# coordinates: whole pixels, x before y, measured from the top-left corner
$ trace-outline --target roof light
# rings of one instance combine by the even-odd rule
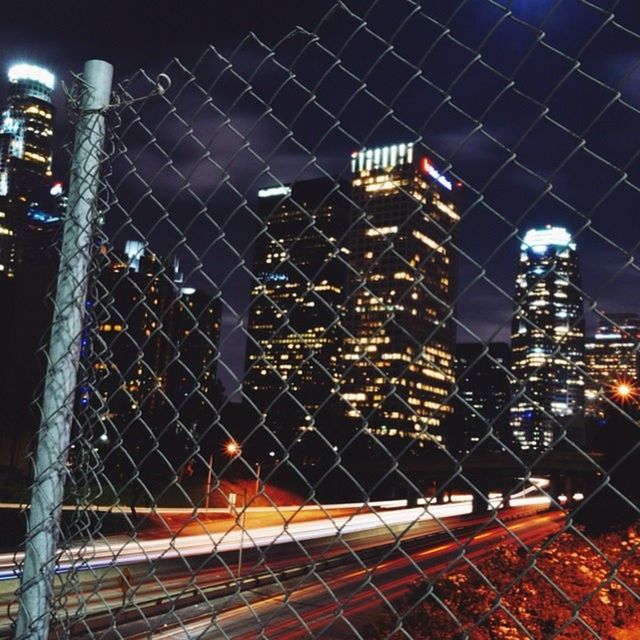
[[[277,196],[289,196],[291,193],[291,188],[287,186],[276,186],[264,189],[258,190],[258,197],[263,198]]]
[[[9,68],[8,75],[10,82],[15,83],[21,80],[29,80],[41,83],[51,90],[54,90],[55,80],[55,76],[46,69],[35,65],[24,63],[20,63]]]
[[[575,250],[576,246],[567,230],[562,227],[555,227],[549,225],[545,226],[547,227],[529,230],[525,235],[521,247],[522,252],[530,249],[536,253],[545,253],[550,245],[563,248],[567,247]]]

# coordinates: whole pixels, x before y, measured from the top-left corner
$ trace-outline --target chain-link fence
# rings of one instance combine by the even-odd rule
[[[110,92],[109,64],[90,62],[67,97],[76,135],[25,553],[15,555],[16,597],[6,596],[16,637],[167,638],[636,638],[639,572],[637,556],[638,365],[637,264],[639,37],[634,2],[436,2],[330,2],[319,25],[296,29],[274,45],[251,33],[229,53],[211,46],[194,63],[173,60],[162,70],[140,71]]]

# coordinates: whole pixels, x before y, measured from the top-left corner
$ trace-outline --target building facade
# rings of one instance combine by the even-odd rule
[[[344,336],[343,323],[349,257],[344,247],[344,238],[350,226],[351,209],[344,185],[332,179],[316,179],[263,189],[259,193],[259,213],[261,221],[255,244],[252,271],[255,278],[251,293],[245,378],[243,384],[243,396],[286,447],[317,430],[327,433],[336,426],[337,391],[344,366],[343,354]]]
[[[500,448],[504,442],[510,446],[509,422],[511,390],[510,371],[510,349],[508,343],[458,343],[456,349],[455,368],[457,392],[454,402],[454,414],[447,433],[447,447],[457,452],[467,453],[491,432],[492,438],[487,442],[490,449]]]
[[[455,186],[435,169],[429,159],[419,156],[411,143],[357,151],[352,156],[352,196],[356,209],[356,220],[347,245],[352,267],[346,325],[350,334],[345,343],[345,370],[342,397],[348,405],[347,415],[368,433],[400,443],[402,439],[414,439],[423,444],[429,441],[442,441],[442,422],[453,411],[448,397],[454,381],[453,362],[455,334],[452,322],[456,275],[456,261],[451,242],[453,229],[459,218],[452,194]]]
[[[603,414],[602,394],[618,382],[627,382],[637,386],[639,367],[638,351],[640,347],[640,316],[635,313],[611,313],[599,318],[594,337],[585,344],[585,355],[587,378],[585,391],[586,403],[586,415],[597,416]]]
[[[27,213],[33,200],[38,199],[51,188],[52,163],[53,123],[55,111],[52,101],[55,80],[53,74],[44,68],[28,64],[20,64],[10,67],[8,74],[9,83],[7,102],[0,125],[0,272],[13,277],[17,263],[21,260],[23,236],[28,223]]]
[[[94,334],[85,357],[91,373],[79,404],[94,406],[103,427],[98,444],[113,464],[113,471],[125,478],[133,461],[149,476],[167,476],[179,469],[195,455],[215,421],[216,410],[220,403],[220,389],[216,377],[220,331],[220,304],[217,298],[203,291],[181,286],[174,264],[166,264],[146,248],[133,257],[106,249],[103,254],[105,266],[90,305]],[[129,458],[120,455],[125,449]]]
[[[565,427],[579,432],[584,406],[584,316],[579,264],[575,244],[565,228],[548,226],[530,230],[525,234],[521,249],[514,300],[515,306],[512,327],[512,371],[516,380],[513,391],[514,401],[511,411],[511,426],[516,441],[522,450],[542,450],[548,447]]]

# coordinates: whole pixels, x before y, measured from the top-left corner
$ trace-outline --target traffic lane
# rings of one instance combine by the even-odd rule
[[[246,550],[243,576],[260,573],[274,576],[274,580],[285,579],[290,571],[304,575],[294,567],[302,563],[306,566],[320,566],[328,561],[343,558],[344,562],[376,564],[389,554],[389,548],[395,546],[410,552],[408,546],[412,540],[442,532],[444,523],[426,520],[407,525],[383,526],[376,529],[324,540],[306,540],[301,544],[293,543],[274,546],[266,550]],[[194,600],[208,602],[206,590],[216,586],[226,586],[228,591],[234,591],[237,578],[237,553],[225,553],[203,558],[198,564],[191,557],[187,570],[185,561],[170,560],[147,567],[139,565],[132,567],[132,588],[126,600],[128,606],[158,611],[159,608],[172,609],[172,600],[181,600],[183,604]],[[121,608],[121,597],[118,586],[120,572],[114,573],[109,577],[103,577],[95,589],[89,583],[87,592],[81,593],[77,585],[68,598],[71,611],[74,599],[80,600],[85,614],[93,615],[105,612],[109,613],[100,624],[111,623],[111,615],[123,621],[129,617]],[[496,515],[504,520],[522,516],[526,511],[513,509],[483,516],[451,518],[446,521],[446,539],[454,540],[460,527],[472,527],[480,531],[490,523],[495,524]]]
[[[471,503],[458,502],[405,509],[396,509],[372,513],[360,513],[305,522],[280,523],[272,526],[250,528],[246,525],[244,512],[239,515],[234,526],[223,531],[180,536],[166,536],[167,530],[159,537],[144,538],[137,535],[129,536],[114,536],[75,545],[61,552],[57,572],[90,570],[94,571],[111,567],[115,563],[152,563],[174,558],[181,558],[235,550],[242,546],[266,546],[323,537],[328,537],[363,531],[383,525],[388,526],[403,524],[410,526],[421,520],[442,520],[446,518],[470,513]],[[22,553],[0,555],[0,579],[14,579],[16,563],[20,563]],[[546,497],[530,498],[521,498],[520,506],[530,503],[549,503]],[[491,501],[497,508],[501,499],[497,498]]]
[[[349,626],[358,618],[380,610],[386,598],[394,599],[404,594],[414,581],[424,575],[447,569],[462,557],[462,544],[470,544],[464,555],[467,559],[479,558],[489,554],[496,544],[509,538],[515,542],[515,535],[527,545],[562,527],[565,515],[560,513],[529,517],[527,522],[517,522],[510,525],[511,534],[498,526],[457,542],[451,541],[426,549],[423,542],[416,540],[412,548],[398,547],[380,564],[369,567],[344,567],[316,573],[311,571],[302,577],[252,591],[238,592],[229,596],[152,618],[145,622],[134,622],[124,626],[118,625],[118,633],[126,633],[126,637],[149,637],[150,629],[154,638],[220,637],[222,631],[229,637],[244,637],[254,639],[264,633],[266,637],[308,637],[309,629],[321,629],[327,626],[331,627],[328,637],[334,637],[340,624]]]
[[[561,529],[564,521],[562,514],[534,516],[526,522],[515,523],[509,527],[517,539],[500,528],[484,532],[464,541],[467,545],[462,556],[462,546],[454,541],[407,555],[400,552],[374,568],[362,568],[336,574],[332,578],[323,574],[323,582],[312,583],[293,592],[285,603],[274,598],[258,604],[261,609],[250,614],[239,609],[234,612],[228,612],[222,620],[221,629],[231,637],[252,640],[262,634],[270,639],[294,640],[319,635],[336,639],[353,637],[353,628],[372,621],[372,615],[378,615],[389,609],[389,604],[404,596],[414,583],[425,575],[434,577],[442,572],[469,567],[468,562],[476,562],[491,555],[499,543],[524,544],[527,548]],[[242,616],[240,624],[234,622],[234,616]],[[260,618],[259,624],[254,623],[256,612]],[[216,634],[206,634],[202,638],[213,638]]]

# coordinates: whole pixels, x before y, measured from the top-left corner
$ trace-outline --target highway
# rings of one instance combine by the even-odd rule
[[[261,638],[292,640],[319,636],[335,639],[355,637],[350,628],[371,620],[372,614],[380,614],[390,602],[402,596],[414,582],[424,575],[430,575],[489,555],[500,541],[531,545],[561,528],[565,518],[563,512],[549,512],[520,516],[512,510],[502,517],[512,518],[506,527],[483,518],[452,518],[449,524],[456,529],[457,540],[451,536],[417,531],[391,544],[389,532],[372,531],[329,544],[317,541],[298,547],[291,545],[278,549],[276,556],[252,557],[241,580],[231,580],[218,569],[202,569],[197,575],[197,587],[184,589],[164,606],[151,602],[145,607],[142,591],[134,596],[129,607],[105,616],[103,625],[92,626],[91,633],[73,636],[90,638],[97,630],[104,640],[126,637],[134,639],[227,638],[254,640]],[[174,574],[169,582],[160,577],[167,589],[180,582],[181,576]],[[192,582],[192,575],[187,572],[181,579]]]
[[[507,539],[509,534],[499,528],[492,528],[472,538],[466,537],[459,542],[449,542],[434,546],[415,544],[391,554],[379,564],[322,574],[322,581],[312,576],[298,583],[286,602],[284,594],[261,594],[247,606],[239,606],[222,612],[213,625],[202,617],[191,620],[180,628],[166,629],[161,633],[154,634],[153,638],[209,638],[220,637],[220,631],[235,639],[253,640],[262,636],[271,639],[292,639],[313,637],[340,638],[353,638],[351,627],[374,621],[374,616],[384,612],[388,605],[405,594],[412,583],[426,575],[434,575],[457,562],[457,566],[466,566],[461,559],[461,543],[469,543],[464,555],[467,561],[478,560],[492,552],[496,544]],[[547,536],[559,527],[563,519],[559,514],[531,517],[510,526],[510,531],[528,544]]]
[[[478,532],[468,553],[484,553],[499,539],[510,536],[503,524],[469,515],[470,502],[461,502],[408,509],[373,510],[369,508],[321,510],[298,519],[299,509],[286,516],[278,511],[252,510],[225,521],[197,522],[181,527],[179,535],[159,535],[158,530],[140,538],[112,537],[87,549],[75,547],[63,554],[58,570],[62,573],[74,568],[73,588],[64,595],[69,618],[85,618],[93,633],[101,631],[100,637],[149,637],[150,626],[157,630],[152,637],[201,637],[220,637],[220,631],[229,626],[233,637],[257,638],[255,624],[275,625],[273,637],[293,637],[303,626],[291,609],[294,603],[307,611],[314,628],[335,618],[335,601],[331,593],[354,594],[349,616],[365,612],[380,579],[385,597],[394,597],[425,570],[450,561],[461,551],[455,538]],[[549,500],[543,497],[524,496],[513,500],[514,508],[500,511],[499,518],[516,532],[537,539],[549,534],[550,522],[559,522],[563,515],[525,516],[529,512],[547,508]],[[0,557],[5,579],[0,599],[4,611],[15,611],[13,555]],[[118,579],[121,566],[127,565],[133,577],[124,608]],[[218,613],[210,634],[206,629],[212,619],[212,605]],[[8,622],[0,619],[0,638]],[[239,579],[239,549],[244,555]],[[119,630],[112,635],[108,629],[115,623]],[[82,637],[80,626],[74,630],[74,637]],[[284,595],[292,593],[291,600],[283,604]],[[178,636],[183,625],[192,629]],[[243,534],[241,517],[247,530]]]
[[[97,570],[111,567],[115,564],[149,563],[237,550],[241,547],[268,546],[323,537],[343,535],[363,531],[380,526],[411,525],[420,522],[442,519],[471,513],[470,495],[467,499],[406,509],[372,510],[368,504],[349,509],[332,506],[313,510],[311,517],[304,517],[309,512],[299,507],[287,510],[283,508],[251,509],[236,514],[236,518],[210,521],[196,516],[191,522],[186,516],[180,520],[185,523],[174,531],[164,525],[146,537],[111,536],[87,545],[74,545],[61,552],[58,568],[59,573],[71,570]],[[22,561],[22,553],[0,553],[0,581],[15,579],[15,566]],[[529,493],[537,494],[537,487],[531,487],[511,500],[512,506],[525,506],[533,504],[548,504],[549,500],[545,496],[529,497]],[[498,509],[502,499],[494,496],[490,503]],[[239,526],[244,518],[244,526]]]

